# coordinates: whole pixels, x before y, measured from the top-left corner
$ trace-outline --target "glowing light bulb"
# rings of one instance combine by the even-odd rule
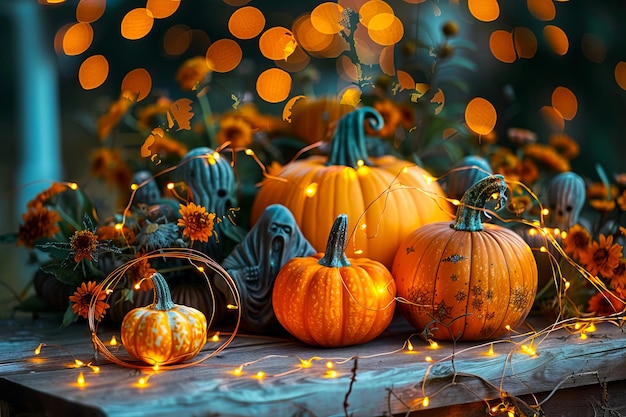
[[[221,158],[221,154],[220,156],[219,152],[214,152],[212,155],[215,160],[217,160]]]
[[[438,343],[432,340],[428,340],[431,349],[438,349],[439,347]]]
[[[565,281],[564,286],[565,290],[568,290],[571,284],[569,281]]]
[[[168,184],[167,182],[166,188],[169,190],[171,190],[175,188],[175,187],[174,183],[170,182]]]
[[[252,149],[248,148],[246,149],[244,150],[246,151],[244,151],[246,155],[250,156],[254,155],[254,151]]]
[[[428,407],[430,402],[429,401],[429,397],[427,396],[423,398],[422,404],[424,407]]]
[[[116,223],[114,227],[116,231],[121,231],[123,230],[123,226],[125,226],[121,223]]]
[[[530,236],[535,236],[537,234],[537,230],[535,229],[530,229],[528,232]]]
[[[505,327],[505,328],[507,331],[511,331],[511,326],[507,324]]]
[[[458,206],[460,205],[460,201],[458,199],[455,199],[451,200],[451,202],[454,206]]]
[[[424,358],[425,362],[433,362],[433,360],[431,356],[427,356]]]
[[[148,378],[142,377],[138,379],[137,384],[137,385],[142,386],[143,386],[147,385],[148,381]]]
[[[595,325],[594,323],[591,323],[586,327],[585,331],[589,333],[597,330]]]
[[[135,284],[134,287],[135,290],[139,290],[141,287],[140,282],[139,282]]]
[[[133,191],[137,190],[139,188],[138,184],[133,183],[132,185],[131,183],[130,189]]]
[[[491,343],[489,349],[487,353],[488,356],[493,356],[494,354],[493,343]]]
[[[71,182],[72,183],[68,183],[68,187],[73,190],[77,190],[79,188],[77,183]]]
[[[227,304],[227,309],[233,310],[237,310],[239,306],[231,304]]]
[[[545,208],[544,208],[541,213],[543,213],[541,214],[545,216],[548,215],[550,213],[549,209]]]
[[[408,167],[403,167],[401,171],[401,172],[406,174],[407,172],[408,174]]]
[[[157,363],[151,368],[156,372],[158,372],[160,368],[158,363]]]
[[[587,334],[583,331],[582,333],[581,331],[580,338],[582,340],[586,340],[588,338]]]
[[[73,360],[75,361],[75,367],[81,367],[85,366],[84,362],[80,361],[82,360],[77,359]]]
[[[310,360],[300,359],[300,367],[303,368],[310,368],[312,365],[312,360]]]
[[[547,251],[547,250],[545,246],[541,246],[539,250],[541,251],[539,252],[546,253]]]
[[[199,272],[204,272],[204,267],[202,266],[198,266],[196,267]]]
[[[76,382],[78,384],[76,385],[83,386],[86,384],[83,372],[79,372]]]
[[[35,348],[34,353],[35,355],[39,355],[41,352],[42,346],[43,348],[43,343],[41,343]]]
[[[266,375],[265,372],[261,371],[260,371],[255,374],[255,378],[260,380],[264,379]]]
[[[239,366],[232,371],[233,375],[238,376],[242,375],[243,371],[243,366]]]
[[[305,192],[306,197],[312,197],[316,194],[318,186],[318,184],[314,182],[310,184],[306,187]]]
[[[359,226],[361,230],[366,230],[367,227],[366,224],[363,224]]]
[[[333,370],[328,370],[326,373],[326,377],[329,378],[336,378],[338,375],[337,371]]]
[[[414,347],[410,341],[409,339],[407,342],[407,350],[411,352],[414,351]]]
[[[334,368],[334,365],[332,361],[328,361],[326,362],[326,366],[329,370],[330,369]]]
[[[211,337],[211,341],[214,342],[219,342],[220,338],[219,336],[219,332],[217,332]]]
[[[100,371],[100,367],[95,365],[93,365],[90,363],[85,366],[87,366],[95,373],[99,373]]]
[[[361,159],[357,161],[357,167],[361,167],[364,166],[364,161]]]

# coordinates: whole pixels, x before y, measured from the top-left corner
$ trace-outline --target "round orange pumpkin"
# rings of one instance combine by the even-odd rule
[[[422,226],[411,233],[398,250],[392,268],[392,274],[397,283],[398,295],[408,301],[398,307],[409,322],[419,330],[426,330],[433,338],[453,340],[485,340],[499,337],[507,331],[507,325],[513,328],[524,322],[536,296],[538,275],[536,263],[530,248],[519,235],[502,226],[482,223],[481,218],[485,205],[491,200],[496,200],[496,210],[505,202],[506,183],[501,175],[493,175],[476,182],[463,196],[454,222],[438,222]]]
[[[130,355],[151,365],[159,365],[172,364],[188,360],[196,356],[205,344],[207,336],[207,321],[205,315],[200,311],[188,306],[174,304],[165,279],[160,273],[156,273],[151,276],[154,286],[154,303],[148,306],[136,308],[127,313],[122,322],[121,331],[121,336],[124,347]]]
[[[441,188],[424,169],[393,156],[370,158],[366,150],[364,126],[366,118],[375,117],[374,127],[380,128],[383,123],[381,115],[372,108],[365,107],[346,114],[339,122],[328,157],[318,155],[286,164],[278,176],[265,179],[253,203],[251,221],[254,225],[265,208],[272,204],[282,204],[292,212],[303,234],[317,251],[323,251],[327,236],[325,231],[329,230],[334,219],[341,213],[347,214],[351,222],[350,230],[355,231],[351,235],[347,250],[349,256],[369,258],[380,262],[390,269],[396,249],[400,242],[418,226],[436,221],[451,220],[452,209],[447,201]]]
[[[395,283],[388,269],[379,262],[364,258],[348,259],[344,251],[348,220],[346,214],[338,215],[328,238],[326,253],[308,257],[294,258],[285,264],[276,277],[272,295],[272,301],[275,314],[280,324],[291,334],[307,344],[326,347],[340,347],[364,343],[373,339],[385,330],[393,318],[396,290]]]

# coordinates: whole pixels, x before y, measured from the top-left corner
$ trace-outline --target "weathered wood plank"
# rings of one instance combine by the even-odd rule
[[[237,336],[231,345],[217,356],[193,367],[152,373],[146,387],[136,385],[140,375],[137,371],[100,361],[101,372],[97,374],[87,368],[73,369],[74,357],[88,363],[93,357],[93,347],[85,324],[59,330],[50,320],[21,320],[0,321],[0,398],[26,396],[45,406],[70,407],[73,415],[156,416],[180,413],[186,415],[257,416],[345,416],[344,400],[348,392],[348,412],[355,416],[400,414],[420,409],[424,394],[430,398],[429,410],[501,397],[500,389],[516,397],[531,393],[543,393],[539,402],[553,389],[589,385],[599,386],[599,382],[626,380],[626,336],[616,326],[602,325],[585,341],[559,330],[536,342],[537,356],[526,354],[509,342],[494,344],[494,356],[487,356],[488,345],[458,344],[444,343],[436,350],[416,337],[410,338],[416,349],[410,353],[401,349],[414,330],[399,319],[379,338],[365,345],[339,349],[324,349],[305,346],[290,338],[276,338]],[[328,378],[326,361],[333,361],[336,377]],[[86,385],[78,388],[76,379],[80,370],[85,374]],[[40,356],[35,357],[32,350],[41,342],[47,343]],[[101,340],[107,340],[117,329],[102,329]],[[315,358],[310,368],[302,368],[300,359]],[[242,376],[234,376],[232,371],[245,363]],[[356,379],[352,381],[354,358],[358,356]],[[260,370],[267,375],[262,379],[254,377]],[[201,355],[206,354],[213,345],[210,341]],[[431,356],[434,362],[425,362],[425,356]]]

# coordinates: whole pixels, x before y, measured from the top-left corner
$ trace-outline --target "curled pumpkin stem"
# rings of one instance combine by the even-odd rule
[[[349,166],[356,169],[360,165],[372,166],[367,150],[365,137],[364,124],[367,119],[371,127],[379,131],[384,124],[384,120],[378,111],[371,107],[364,107],[345,114],[339,121],[332,141],[331,150],[326,165],[330,166],[334,165]]]
[[[153,283],[154,298],[153,309],[161,311],[166,311],[172,309],[175,305],[173,301],[170,293],[169,288],[165,279],[160,273],[156,272],[150,278]]]
[[[507,185],[502,175],[497,174],[483,178],[470,187],[464,194],[457,209],[456,218],[451,227],[456,230],[463,231],[478,231],[483,230],[481,218],[481,214],[487,203],[491,200],[497,200],[496,210],[503,206],[506,201],[505,193],[507,189]]]
[[[351,265],[345,253],[345,249],[347,234],[348,218],[346,214],[340,214],[334,222],[330,232],[324,256],[318,261],[319,264],[328,267],[347,267]]]

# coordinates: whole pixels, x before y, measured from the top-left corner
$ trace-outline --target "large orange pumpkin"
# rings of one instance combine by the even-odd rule
[[[388,269],[378,262],[364,258],[348,259],[343,249],[345,244],[348,220],[345,214],[337,217],[329,236],[326,252],[314,256],[295,258],[287,262],[279,272],[275,281],[272,296],[272,303],[276,317],[283,327],[294,336],[307,344],[328,347],[340,347],[364,343],[373,339],[385,330],[393,318],[396,290],[395,283]]]
[[[393,156],[370,158],[366,150],[364,128],[365,118],[374,117],[373,126],[380,128],[383,122],[382,117],[373,108],[365,107],[347,114],[339,121],[329,156],[314,156],[286,164],[277,177],[265,178],[253,204],[251,220],[255,224],[265,208],[272,204],[282,204],[292,212],[303,234],[317,251],[323,251],[327,237],[326,232],[340,213],[347,213],[350,223],[351,236],[346,250],[349,256],[364,257],[379,261],[389,268],[399,243],[418,226],[437,221],[450,220],[452,209],[447,201],[441,188],[424,169]]]
[[[408,302],[398,306],[407,320],[420,331],[425,330],[431,334],[433,338],[455,340],[485,340],[499,337],[507,331],[507,325],[513,328],[521,324],[532,306],[536,293],[538,276],[537,267],[531,249],[519,235],[504,227],[492,224],[482,224],[481,217],[485,205],[491,200],[497,200],[496,209],[505,202],[506,183],[501,175],[492,175],[477,182],[463,196],[454,222],[438,222],[422,226],[414,231],[399,248],[393,263],[392,272],[398,288],[398,296],[405,298]]]
[[[207,335],[207,321],[204,314],[194,308],[183,305],[177,305],[173,303],[166,281],[160,273],[156,273],[151,276],[154,286],[154,303],[148,306],[136,308],[127,313],[122,322],[121,331],[121,336],[124,347],[130,355],[151,365],[160,365],[171,364],[186,361],[196,356],[205,344]]]

